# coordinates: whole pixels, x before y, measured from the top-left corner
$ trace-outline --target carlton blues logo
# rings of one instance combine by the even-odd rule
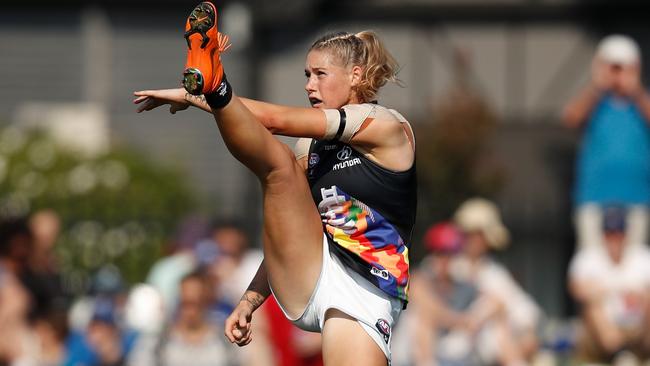
[[[309,167],[311,168],[315,166],[320,160],[319,155],[316,153],[311,153],[309,157],[308,164]]]

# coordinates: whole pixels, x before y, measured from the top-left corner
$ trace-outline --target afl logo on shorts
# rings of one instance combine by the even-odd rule
[[[384,339],[385,342],[388,343],[390,339],[391,328],[388,322],[384,319],[378,319],[378,320],[375,325],[378,330],[382,335]]]
[[[308,164],[310,168],[318,164],[319,160],[319,155],[316,153],[311,153],[309,157]]]
[[[344,146],[337,154],[337,158],[340,160],[346,160],[350,158],[352,154],[352,151],[350,147],[348,146]]]
[[[386,270],[382,270],[375,267],[371,267],[370,269],[370,273],[375,276],[379,277],[385,280],[389,280],[390,279],[389,272]]]

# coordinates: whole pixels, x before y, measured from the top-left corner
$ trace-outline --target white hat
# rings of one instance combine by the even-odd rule
[[[610,35],[601,40],[598,46],[596,54],[599,58],[605,62],[612,64],[628,65],[640,62],[640,50],[638,45],[632,38],[622,35]]]
[[[483,233],[490,247],[494,249],[503,249],[509,244],[509,232],[502,222],[497,206],[493,203],[487,200],[479,198],[474,198],[466,201],[459,207],[454,216],[454,220],[459,227],[465,232],[478,231]]]

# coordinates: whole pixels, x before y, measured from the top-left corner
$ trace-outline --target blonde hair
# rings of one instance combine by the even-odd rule
[[[312,44],[309,50],[327,50],[337,57],[343,66],[359,66],[363,68],[361,80],[356,89],[359,98],[365,102],[373,101],[377,94],[378,90],[388,82],[401,83],[397,76],[399,65],[374,32],[370,31],[364,31],[354,34],[343,32],[331,33],[322,37]]]

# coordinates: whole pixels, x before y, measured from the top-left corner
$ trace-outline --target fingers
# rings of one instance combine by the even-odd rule
[[[146,98],[143,103],[139,105],[136,111],[138,112],[136,113],[142,113],[140,112],[152,110],[155,106],[153,100],[149,98]],[[136,102],[136,103],[140,103],[143,101],[138,101],[140,102]]]
[[[252,336],[249,336],[248,338],[242,341],[237,343],[238,346],[242,347],[248,345],[252,340]]]
[[[133,103],[138,104],[145,100],[149,98],[148,96],[139,96],[138,98],[134,99]]]
[[[152,108],[151,104],[152,104],[151,98],[148,96],[140,96],[134,100],[133,103],[136,104],[140,104],[136,110],[137,113],[142,113],[140,112],[151,110]]]
[[[235,342],[235,338],[233,332],[233,328],[229,323],[227,320],[224,327],[224,334],[230,343],[234,343]]]
[[[151,96],[155,94],[157,92],[154,90],[146,90],[142,91],[135,91],[134,94],[136,96]]]
[[[235,343],[240,341],[244,337],[250,333],[250,323],[246,321],[246,317],[237,313],[233,313],[226,319],[225,324],[225,335],[231,343]]]
[[[250,326],[250,324],[248,321],[246,314],[242,313],[240,313],[238,321],[238,326],[241,328],[243,328],[247,326],[247,325]]]
[[[225,334],[226,338],[232,343],[242,346],[249,344],[252,339],[252,333],[251,328],[249,323],[245,327],[241,328],[236,325],[230,327],[226,324]]]
[[[170,112],[171,114],[175,114],[176,112],[184,110],[188,108],[188,105],[181,104],[177,103],[170,103]]]
[[[250,329],[250,324],[244,329],[235,329],[233,330],[233,334],[235,337],[235,342],[239,347],[244,346],[250,343],[252,339],[252,333]]]
[[[245,312],[234,312],[226,319],[225,326],[225,336],[231,343],[235,343],[239,346],[244,346],[250,343],[252,339],[251,322]]]

